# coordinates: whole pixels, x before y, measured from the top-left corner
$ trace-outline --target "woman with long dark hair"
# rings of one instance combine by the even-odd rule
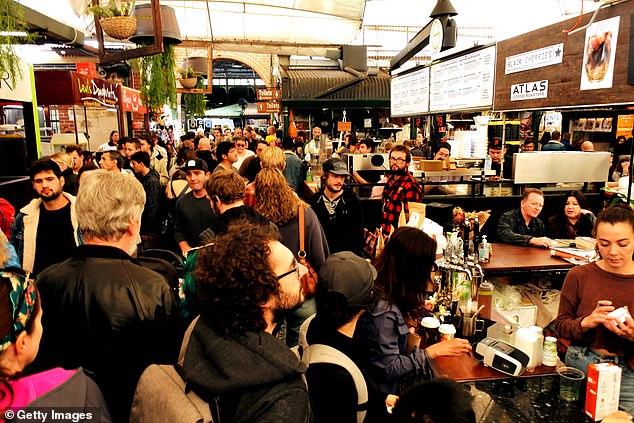
[[[423,307],[427,293],[435,289],[431,278],[436,252],[436,241],[417,228],[409,227],[400,227],[393,234],[383,250],[373,263],[377,271],[377,277],[375,284],[381,291],[379,300],[371,310],[360,317],[355,336],[365,343],[369,361],[375,371],[378,384],[384,393],[399,394],[402,389],[407,388],[417,381],[433,379],[434,374],[430,359],[440,356],[457,356],[470,351],[471,347],[467,340],[457,338],[440,342],[423,349],[416,346],[410,351],[407,350],[407,337],[409,330],[406,321]]]
[[[554,239],[573,239],[578,236],[592,236],[592,231],[594,226],[595,216],[589,209],[589,204],[584,194],[577,190],[570,190],[563,197],[561,206],[557,213],[549,218],[547,228],[547,236]]]

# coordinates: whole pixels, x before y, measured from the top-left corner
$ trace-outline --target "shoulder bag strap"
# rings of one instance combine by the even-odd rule
[[[298,207],[299,229],[299,252],[304,254],[303,255],[305,256],[304,241],[304,208],[302,204],[301,203]]]
[[[184,193],[185,193],[189,186],[189,184],[186,184],[181,190],[179,193],[177,198],[178,198],[182,197]]]
[[[174,184],[173,186],[174,180],[173,180],[169,182],[169,186],[172,196],[173,199],[177,198],[176,194],[174,190]]]

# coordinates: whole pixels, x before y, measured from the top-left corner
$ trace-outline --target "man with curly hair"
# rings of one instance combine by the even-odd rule
[[[266,226],[256,225],[243,221],[230,226],[228,233],[215,239],[214,243],[199,250],[196,277],[201,314],[192,332],[183,360],[184,377],[191,388],[203,398],[218,398],[220,421],[256,422],[263,421],[310,422],[309,396],[302,378],[305,369],[296,356],[283,342],[272,335],[275,327],[274,315],[277,311],[293,309],[305,300],[300,279],[307,270],[294,257],[291,251],[277,240],[277,235]]]

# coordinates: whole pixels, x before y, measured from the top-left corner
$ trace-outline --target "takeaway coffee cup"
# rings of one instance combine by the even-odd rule
[[[462,335],[466,337],[470,337],[476,334],[476,332],[480,332],[483,331],[485,322],[481,319],[478,319],[477,317],[470,314],[462,315],[461,326],[462,324]]]
[[[421,319],[422,333],[422,340],[421,344],[425,346],[429,346],[435,344],[438,340],[438,329],[440,325],[440,321],[434,317],[425,317]]]
[[[438,330],[440,334],[440,340],[443,341],[453,339],[455,335],[456,331],[454,325],[450,324],[443,324],[441,325],[440,325]]]

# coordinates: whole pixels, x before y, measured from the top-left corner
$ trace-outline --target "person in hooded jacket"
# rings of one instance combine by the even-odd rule
[[[196,278],[201,315],[194,327],[183,360],[183,375],[190,388],[205,400],[218,404],[220,421],[245,422],[308,422],[311,418],[308,393],[302,377],[305,368],[296,355],[280,340],[273,336],[275,325],[274,314],[279,310],[293,309],[303,302],[304,296],[300,279],[308,270],[297,262],[292,252],[277,240],[279,236],[267,226],[257,225],[245,221],[231,226],[226,234],[215,239],[213,243],[199,249],[197,261]]]

